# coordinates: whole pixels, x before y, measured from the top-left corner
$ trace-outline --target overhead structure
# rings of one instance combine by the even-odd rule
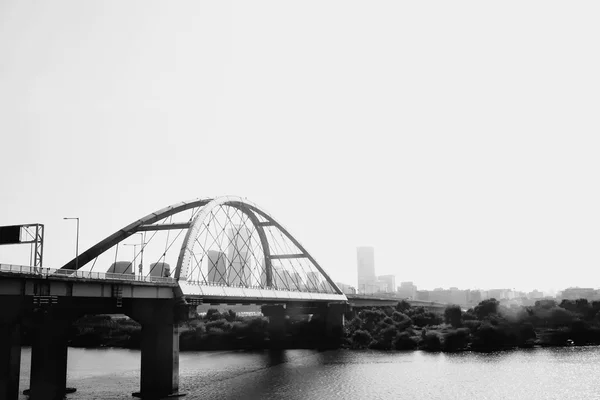
[[[0,226],[0,245],[32,244],[32,247],[30,265],[37,268],[42,267],[43,259],[44,229],[44,224],[27,224],[7,226]]]
[[[146,259],[152,262],[146,270],[147,276],[169,276],[175,278],[184,295],[205,297],[218,296],[241,298],[280,298],[346,300],[344,294],[307,250],[278,222],[255,204],[236,196],[225,196],[212,199],[199,199],[170,206],[148,215],[121,229],[79,255],[78,268],[94,269],[100,256],[114,253],[114,259],[97,264],[99,269],[118,262],[118,245],[131,236],[140,233],[144,235],[140,249]],[[61,268],[67,270],[76,269],[77,260],[73,259]],[[157,235],[165,239],[161,243]]]

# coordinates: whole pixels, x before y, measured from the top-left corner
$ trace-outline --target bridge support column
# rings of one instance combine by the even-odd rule
[[[0,399],[13,400],[17,400],[19,396],[19,383],[21,355],[20,330],[20,324],[16,322],[4,322],[0,321]]]
[[[268,331],[270,340],[272,346],[277,347],[282,346],[285,335],[285,329],[286,309],[284,305],[264,305],[260,308],[263,315],[269,319]]]
[[[70,319],[46,313],[38,318],[35,324],[35,330],[31,352],[30,390],[23,393],[29,394],[31,400],[53,400],[64,397],[64,394],[76,391],[66,387],[67,376],[68,342],[68,330],[71,323]]]
[[[319,341],[319,345],[324,348],[337,348],[341,343],[343,335],[344,315],[348,310],[348,305],[343,303],[332,303],[321,306],[316,313],[320,321],[322,321],[321,327],[322,331],[322,337]]]
[[[177,309],[170,301],[159,306],[149,302],[145,304],[142,299],[134,309],[131,316],[142,325],[141,338],[141,374],[140,392],[132,393],[136,397],[147,399],[158,399],[168,397],[176,397],[185,395],[179,393],[179,329],[175,316]]]
[[[325,314],[325,332],[327,337],[331,339],[336,339],[341,338],[343,331],[344,319],[344,315],[347,310],[348,306],[344,304],[333,303],[328,305],[327,310]]]
[[[141,350],[141,390],[138,396],[145,399],[150,398],[159,398],[177,395],[179,388],[179,328],[172,323],[162,323],[147,323],[142,325]]]

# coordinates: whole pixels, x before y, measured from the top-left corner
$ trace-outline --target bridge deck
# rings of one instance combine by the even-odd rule
[[[58,284],[66,282],[84,283],[102,285],[117,284],[123,286],[149,286],[164,289],[180,288],[186,298],[194,298],[199,299],[206,303],[234,303],[238,304],[263,303],[312,302],[347,302],[346,296],[342,294],[326,293],[296,290],[285,290],[273,288],[248,287],[244,286],[232,286],[214,283],[178,281],[174,278],[166,277],[139,276],[123,274],[44,268],[4,264],[0,264],[0,278],[10,279],[15,278],[33,280],[41,279],[50,282],[54,282],[54,286],[59,285],[60,288],[50,288],[50,292],[64,293],[66,290]],[[85,291],[93,297],[103,297],[107,295],[105,290],[98,291],[92,286],[87,285]],[[136,293],[144,293],[139,291],[130,291],[126,290],[123,297],[136,297]],[[172,298],[173,294],[172,290],[164,291],[158,296]],[[149,296],[145,293],[143,297]]]

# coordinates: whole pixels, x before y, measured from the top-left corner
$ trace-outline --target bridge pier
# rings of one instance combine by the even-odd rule
[[[286,323],[286,309],[284,305],[277,305],[265,305],[261,306],[261,311],[263,315],[269,319],[268,330],[270,341],[272,346],[276,347],[280,347],[285,337],[286,331],[285,327]]]
[[[31,400],[53,400],[63,398],[66,393],[74,392],[75,390],[67,387],[68,331],[72,321],[68,317],[45,312],[37,317],[34,322],[34,331],[31,354],[30,389],[23,392],[29,395]]]
[[[0,399],[13,400],[17,400],[19,396],[19,383],[21,355],[20,324],[16,321],[0,321]]]
[[[23,300],[22,296],[0,296],[0,399],[17,400],[19,396],[19,385],[21,354],[21,317],[23,305]]]
[[[130,316],[142,325],[141,338],[141,373],[140,392],[133,393],[133,396],[145,399],[156,399],[183,396],[179,391],[179,328],[175,317],[176,307],[172,301],[166,301],[155,307],[150,304],[143,304],[143,300],[137,302],[137,306],[133,307]]]
[[[333,339],[341,338],[343,332],[344,320],[344,315],[348,308],[347,304],[339,303],[333,303],[329,304],[325,313],[325,331],[326,337]]]

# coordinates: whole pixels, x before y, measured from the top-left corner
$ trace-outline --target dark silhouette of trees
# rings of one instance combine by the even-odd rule
[[[462,311],[459,305],[450,305],[445,309],[444,316],[446,324],[451,324],[454,328],[458,328],[462,326]]]
[[[496,299],[492,298],[484,300],[477,305],[474,309],[474,314],[478,320],[483,320],[488,317],[497,314],[499,305],[499,303]]]

